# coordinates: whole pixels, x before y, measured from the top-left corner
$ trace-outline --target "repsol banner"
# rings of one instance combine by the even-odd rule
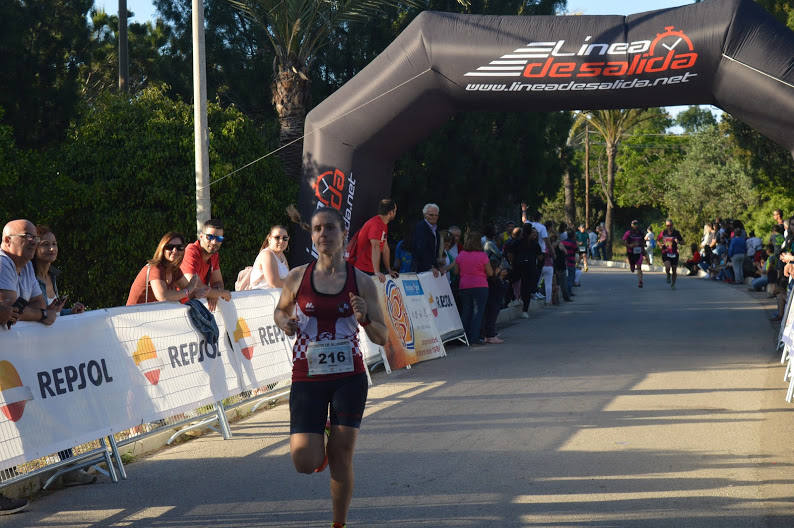
[[[486,110],[540,112],[701,104],[714,104],[790,150],[794,149],[794,34],[752,0],[706,0],[689,5],[625,16],[485,16],[426,11],[418,15],[398,37],[366,67],[306,115],[302,174],[299,211],[307,218],[317,207],[331,207],[340,211],[353,234],[376,210],[379,198],[390,196],[394,161],[458,112]],[[293,259],[305,262],[311,258],[311,243],[306,233],[298,233]]]
[[[434,277],[432,272],[419,273],[418,277],[426,296],[436,329],[444,342],[460,337],[465,334],[460,316],[446,276]]]
[[[215,313],[220,335],[218,342],[210,342],[192,326],[188,317],[188,308],[178,303],[158,303],[93,311],[59,318],[52,326],[21,322],[8,329],[4,326],[0,330],[0,469],[31,460],[141,424],[172,416],[278,380],[289,379],[291,372],[291,343],[274,324],[273,315],[278,291],[234,292],[231,304],[221,300]]]

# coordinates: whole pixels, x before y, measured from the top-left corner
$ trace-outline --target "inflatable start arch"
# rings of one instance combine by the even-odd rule
[[[373,62],[309,113],[305,123],[303,170],[298,206],[305,217],[319,207],[334,207],[342,213],[352,234],[375,212],[379,198],[390,196],[394,161],[456,112],[478,110],[551,111],[581,109],[633,108],[707,103],[721,108],[790,150],[794,149],[794,34],[751,0],[708,0],[697,4],[627,16],[486,16],[423,11]],[[311,259],[311,243],[306,233],[298,235],[296,263]]]

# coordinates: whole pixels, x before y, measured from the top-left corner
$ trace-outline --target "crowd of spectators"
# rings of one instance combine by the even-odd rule
[[[786,301],[790,278],[794,273],[794,217],[784,219],[782,210],[776,209],[773,213],[773,227],[764,240],[753,231],[747,232],[742,222],[738,220],[727,220],[719,218],[705,224],[703,230],[703,237],[699,245],[691,244],[692,256],[685,264],[692,276],[702,270],[706,274],[703,278],[735,285],[743,285],[747,277],[751,279],[749,289],[753,291],[764,291],[771,297],[776,297],[778,310],[772,319],[777,322],[781,319]]]

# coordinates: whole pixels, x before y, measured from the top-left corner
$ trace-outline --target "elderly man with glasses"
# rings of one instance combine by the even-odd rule
[[[40,238],[33,223],[27,220],[19,219],[7,223],[2,232],[2,243],[0,243],[0,306],[12,307],[12,315],[6,319],[6,324],[13,324],[16,320],[37,321],[47,325],[52,325],[66,300],[57,298],[48,306],[38,283],[32,263]],[[0,316],[7,311],[2,309]]]
[[[214,311],[217,305],[218,298],[224,298],[227,302],[231,300],[230,292],[225,289],[221,272],[218,253],[224,240],[224,231],[222,222],[217,219],[210,219],[204,223],[199,239],[185,248],[185,253],[180,267],[186,279],[190,282],[196,275],[201,283],[210,287],[206,294],[209,310]]]

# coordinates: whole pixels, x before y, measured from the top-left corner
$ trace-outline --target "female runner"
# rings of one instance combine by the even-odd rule
[[[363,356],[357,334],[360,324],[371,341],[382,346],[386,342],[387,330],[379,307],[376,287],[371,278],[343,260],[345,233],[343,217],[334,208],[324,208],[316,210],[310,221],[311,238],[318,254],[317,260],[291,270],[287,277],[274,315],[276,323],[288,336],[297,335],[293,351],[293,370],[290,400],[290,451],[297,472],[309,474],[324,470],[326,463],[330,469],[334,528],[344,527],[353,492],[354,477],[352,461],[354,448],[366,401],[368,386]],[[328,436],[327,446],[324,441],[324,431]]]

